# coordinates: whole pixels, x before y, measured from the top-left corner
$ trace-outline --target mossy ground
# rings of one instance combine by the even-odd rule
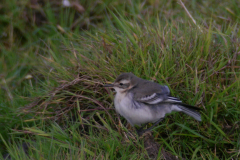
[[[74,7],[65,8],[57,1],[40,0],[36,1],[22,0],[10,0],[1,2],[0,7],[0,87],[0,160],[8,153],[13,159],[127,159],[145,159],[148,155],[144,147],[144,141],[136,136],[133,128],[127,129],[126,121],[115,113],[112,101],[113,93],[101,87],[106,81],[113,81],[121,72],[131,72],[142,78],[155,81],[169,86],[173,95],[179,98],[186,103],[202,108],[202,122],[198,122],[183,114],[179,113],[168,115],[165,119],[153,132],[154,140],[160,144],[164,150],[181,159],[239,159],[240,149],[240,100],[240,37],[239,23],[240,19],[240,3],[236,1],[201,1],[195,0],[183,2],[193,18],[192,20],[177,0],[127,1],[112,1],[108,0],[98,1],[86,0],[77,2]],[[27,144],[28,154],[23,150]],[[82,6],[85,10],[80,10],[78,5]]]

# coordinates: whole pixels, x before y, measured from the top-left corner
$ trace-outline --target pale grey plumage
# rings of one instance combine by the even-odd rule
[[[152,123],[156,122],[160,119],[164,118],[167,113],[171,113],[172,111],[183,112],[194,118],[199,121],[201,121],[201,116],[196,110],[200,109],[186,104],[183,104],[182,101],[177,98],[170,96],[170,91],[168,87],[160,85],[157,83],[145,80],[138,77],[131,73],[123,73],[118,76],[113,84],[105,85],[105,87],[112,87],[117,91],[114,101],[115,108],[117,112],[125,118],[126,118],[128,122],[132,125],[139,125],[150,122]]]

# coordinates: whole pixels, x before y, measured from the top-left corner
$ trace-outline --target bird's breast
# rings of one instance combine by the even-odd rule
[[[138,104],[136,107],[136,103],[138,103],[139,102],[132,103],[134,102],[132,94],[125,94],[127,95],[119,94],[117,93],[114,100],[114,103],[116,111],[128,121],[132,126],[136,124],[137,125],[141,125],[141,124],[149,122],[154,121],[154,116],[148,106],[146,106],[143,104]]]
[[[125,94],[121,94],[117,93],[114,100],[114,103],[116,111],[121,115],[125,117],[124,115],[126,115],[126,113],[130,111],[130,108],[132,103],[131,102],[131,97],[130,97]]]

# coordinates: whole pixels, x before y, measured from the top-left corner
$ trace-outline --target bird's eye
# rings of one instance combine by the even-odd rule
[[[120,86],[124,85],[122,84],[124,83],[119,83]]]

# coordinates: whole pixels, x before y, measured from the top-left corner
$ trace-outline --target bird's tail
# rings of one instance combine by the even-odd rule
[[[201,110],[202,109],[193,106],[182,103],[176,103],[178,108],[180,108],[182,111],[183,112],[188,115],[199,121],[201,121],[201,115],[198,111],[197,113],[197,110]]]

